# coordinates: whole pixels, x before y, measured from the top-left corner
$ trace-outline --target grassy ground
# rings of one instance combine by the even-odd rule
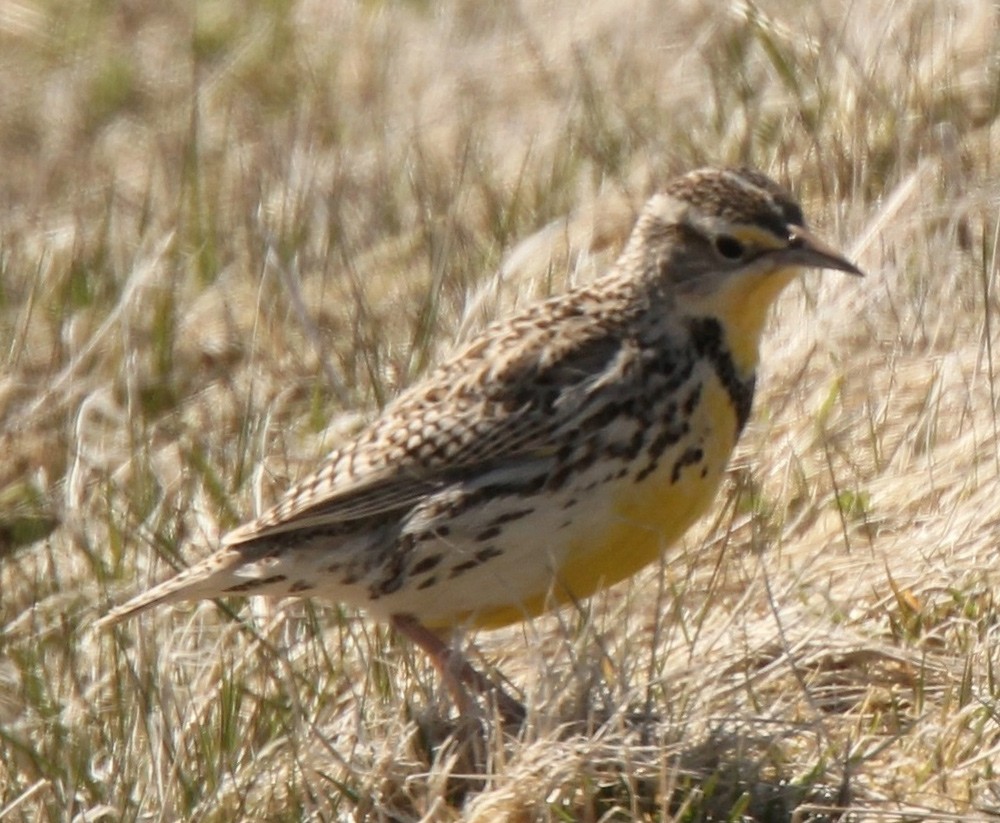
[[[996,365],[1000,215],[1000,39],[997,6],[988,0],[795,4],[632,3],[312,2],[8,0],[0,6],[0,767],[0,821],[381,819],[386,820],[968,820],[1000,814],[997,556],[1000,498]],[[105,636],[87,630],[108,605],[205,554],[215,536],[265,506],[376,407],[417,377],[457,335],[526,298],[592,275],[615,253],[641,200],[674,173],[704,164],[751,163],[791,185],[819,230],[871,272],[865,282],[812,274],[785,295],[773,317],[754,415],[713,516],[656,568],[589,604],[513,629],[467,638],[523,692],[531,713],[519,736],[461,725],[426,662],[362,616],[323,604],[231,601],[162,609]]]

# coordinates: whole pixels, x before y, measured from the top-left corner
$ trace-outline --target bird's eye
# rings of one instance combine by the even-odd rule
[[[745,251],[745,247],[739,240],[729,235],[719,235],[715,240],[715,248],[719,255],[728,260],[737,260],[743,258]]]

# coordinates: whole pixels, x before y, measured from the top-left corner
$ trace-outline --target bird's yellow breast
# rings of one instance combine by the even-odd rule
[[[577,540],[568,557],[563,573],[566,585],[575,597],[585,597],[602,588],[627,578],[658,559],[711,505],[736,441],[736,416],[727,393],[715,380],[709,380],[705,387],[700,405],[693,414],[691,435],[681,440],[659,464],[658,469],[640,482],[628,476],[613,492],[612,506],[613,518],[601,532]]]
[[[537,615],[560,603],[578,601],[631,576],[656,560],[711,506],[737,437],[737,416],[729,394],[714,376],[705,377],[698,406],[691,412],[689,432],[662,455],[655,470],[637,480],[638,461],[633,471],[593,491],[594,499],[578,517],[578,522],[562,539],[552,534],[551,539],[565,542],[561,551],[552,553],[560,558],[559,565],[548,577],[534,581],[534,588],[508,605],[490,607],[468,615],[469,623],[480,628],[494,628]],[[538,534],[540,544],[550,536]]]

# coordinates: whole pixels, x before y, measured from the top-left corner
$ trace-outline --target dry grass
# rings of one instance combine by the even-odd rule
[[[997,6],[987,0],[801,4],[621,3],[330,2],[66,3],[9,0],[0,6],[0,336],[5,342],[0,401],[0,820],[276,820],[362,818],[389,820],[967,820],[1000,814],[996,540],[1000,517],[997,398],[1000,56]],[[586,606],[474,640],[525,696],[531,713],[519,737],[460,724],[424,661],[361,617],[327,605],[258,603],[164,608],[110,636],[86,630],[105,606],[206,552],[214,537],[272,500],[371,410],[417,376],[455,336],[524,298],[594,274],[615,251],[641,199],[671,174],[704,163],[751,163],[790,183],[825,236],[844,245],[872,273],[864,283],[813,274],[781,300],[768,341],[754,417],[713,518],[657,568]]]

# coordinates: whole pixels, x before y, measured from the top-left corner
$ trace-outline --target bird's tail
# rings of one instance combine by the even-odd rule
[[[227,585],[232,585],[233,578],[232,571],[243,559],[236,550],[223,551],[211,556],[169,579],[113,608],[93,625],[99,632],[155,606],[171,602],[220,596]]]

